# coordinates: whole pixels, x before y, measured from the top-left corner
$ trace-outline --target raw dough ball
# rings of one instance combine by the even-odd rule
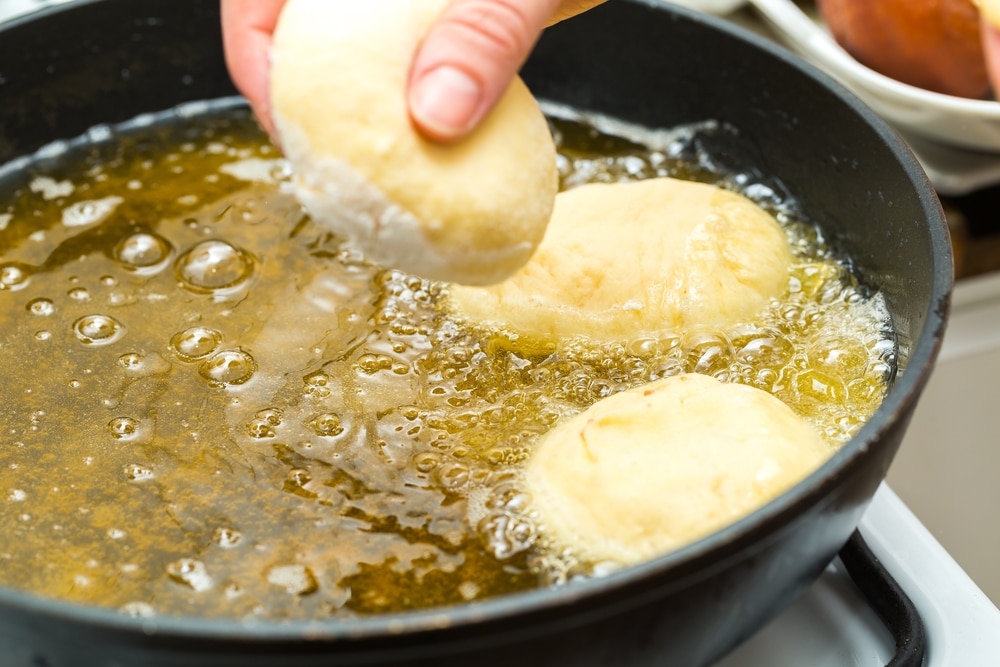
[[[354,2],[321,0],[289,0],[282,11],[274,38],[271,75],[271,110],[283,150],[293,167],[298,197],[313,217],[349,239],[372,260],[428,278],[478,285],[490,284],[507,277],[527,261],[544,234],[558,187],[555,146],[547,123],[534,98],[519,79],[512,83],[497,107],[470,137],[456,144],[438,144],[425,139],[411,124],[405,98],[408,69],[421,40],[448,0],[367,0]]]
[[[486,288],[451,287],[449,305],[459,316],[507,329],[533,340],[556,341],[581,334],[597,341],[613,341],[695,326],[726,326],[755,316],[786,289],[792,256],[787,237],[775,219],[750,200],[712,185],[665,178],[629,183],[585,185],[559,194],[546,236],[529,263],[504,283]]]
[[[527,485],[545,530],[561,544],[574,547],[587,558],[631,564],[660,555],[706,535],[752,512],[818,468],[834,451],[811,426],[777,398],[750,386],[724,383],[704,375],[688,374],[667,378],[608,397],[544,435],[526,470]]]

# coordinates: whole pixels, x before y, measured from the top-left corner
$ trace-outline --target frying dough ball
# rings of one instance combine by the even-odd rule
[[[513,82],[495,109],[469,138],[451,145],[427,141],[411,124],[405,97],[408,71],[420,41],[449,0],[367,0],[363,1],[291,0],[284,7],[273,39],[271,79],[271,110],[282,147],[294,170],[297,196],[313,217],[349,239],[374,261],[428,278],[477,285],[492,284],[510,275],[527,261],[544,234],[558,187],[555,147],[548,125],[534,98],[520,79]]]
[[[754,316],[785,291],[792,256],[787,237],[774,218],[747,198],[711,185],[668,178],[661,178],[629,183],[585,185],[559,194],[547,234],[530,262],[507,281],[487,288],[452,286],[448,303],[458,316],[507,329],[523,337],[550,342],[581,334],[597,341],[613,341],[694,326],[727,326]]]
[[[631,564],[660,555],[706,535],[753,511],[817,469],[834,451],[811,426],[777,398],[750,386],[724,383],[705,375],[689,374],[667,378],[608,397],[544,435],[526,469],[527,484],[545,530],[561,544],[575,547],[587,558]]]

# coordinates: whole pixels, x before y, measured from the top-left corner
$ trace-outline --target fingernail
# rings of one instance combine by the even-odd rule
[[[482,90],[478,82],[460,69],[450,66],[441,66],[426,73],[415,85],[411,93],[411,113],[417,122],[434,133],[444,138],[454,138],[463,134],[469,127],[482,99]]]

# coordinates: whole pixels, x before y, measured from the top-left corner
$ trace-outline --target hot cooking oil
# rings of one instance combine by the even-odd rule
[[[539,436],[560,420],[613,393],[664,376],[692,370],[771,391],[816,425],[836,451],[875,411],[893,374],[896,350],[882,300],[858,282],[789,201],[745,175],[716,172],[690,157],[690,142],[676,154],[606,134],[576,120],[553,120],[563,185],[667,175],[710,180],[742,191],[776,213],[797,252],[786,295],[755,320],[724,330],[676,331],[598,346],[580,338],[533,356],[515,353],[503,344],[504,332],[463,327],[437,306],[448,287],[371,264],[305,216],[290,192],[287,167],[242,106],[222,102],[143,118],[119,128],[99,128],[80,140],[53,147],[0,171],[0,367],[5,383],[0,408],[1,584],[55,598],[115,608],[125,614],[280,619],[353,616],[461,603],[587,576],[595,566],[548,547],[536,527],[518,475]]]

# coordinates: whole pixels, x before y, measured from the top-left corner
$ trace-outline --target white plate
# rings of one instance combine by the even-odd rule
[[[747,3],[747,0],[667,0],[673,4],[681,5],[690,8],[709,13],[722,15],[730,13],[743,6]]]
[[[789,46],[842,82],[887,120],[908,133],[960,148],[1000,153],[1000,101],[978,100],[945,95],[905,84],[881,74],[861,64],[840,47],[822,24],[807,14],[793,0],[748,0],[779,37]]]
[[[1000,102],[967,99],[935,93],[904,84],[880,74],[860,64],[837,44],[823,25],[813,2],[795,2],[791,0],[668,0],[673,3],[726,17],[736,24],[784,44],[841,82],[896,128],[908,143],[940,195],[959,196],[1000,183]],[[751,4],[756,12],[735,11]]]

